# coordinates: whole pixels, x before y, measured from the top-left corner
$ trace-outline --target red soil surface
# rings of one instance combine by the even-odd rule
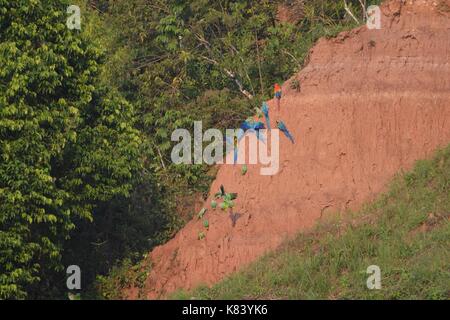
[[[446,8],[450,8],[450,0],[440,1],[389,1],[382,5],[382,30],[369,30],[364,26],[330,39],[321,39],[311,51],[308,65],[297,75],[283,86],[284,97],[281,104],[281,112],[277,113],[274,100],[269,102],[273,126],[276,119],[282,119],[296,139],[295,146],[280,134],[280,172],[273,176],[261,176],[258,165],[252,166],[244,177],[240,172],[240,166],[222,165],[211,188],[211,195],[205,205],[210,226],[205,239],[198,241],[198,232],[204,230],[202,222],[194,218],[169,242],[154,249],[146,262],[154,265],[140,297],[152,299],[161,298],[178,289],[191,289],[201,284],[211,285],[248,264],[302,230],[312,227],[322,216],[341,210],[356,209],[382,192],[396,173],[403,169],[409,169],[417,159],[429,157],[437,148],[450,144],[450,15]],[[238,192],[235,211],[243,215],[233,227],[228,214],[220,210],[211,210],[209,203],[221,184],[230,192]],[[301,92],[291,89],[290,82],[295,78],[301,81]],[[126,291],[128,299],[138,298],[138,290],[133,288]]]

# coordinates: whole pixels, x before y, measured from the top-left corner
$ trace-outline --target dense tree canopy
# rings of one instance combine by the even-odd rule
[[[97,203],[107,201],[118,195],[129,195],[131,178],[139,166],[138,147],[141,139],[133,127],[133,110],[130,104],[108,90],[97,85],[97,80],[101,58],[100,52],[81,36],[77,30],[69,30],[65,25],[67,4],[62,1],[13,1],[1,0],[0,5],[0,90],[0,228],[0,298],[26,297],[25,287],[42,279],[47,271],[61,269],[62,244],[74,228],[74,218],[93,220],[92,212]]]

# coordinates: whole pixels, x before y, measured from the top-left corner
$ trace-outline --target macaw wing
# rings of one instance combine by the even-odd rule
[[[234,200],[237,199],[238,194],[236,193],[230,193],[230,200]]]
[[[258,121],[258,122],[255,123],[253,129],[258,130],[256,131],[263,129],[265,129],[265,126],[263,122]]]
[[[278,128],[282,131],[287,131],[287,129],[284,123],[285,122],[280,121],[278,124]]]

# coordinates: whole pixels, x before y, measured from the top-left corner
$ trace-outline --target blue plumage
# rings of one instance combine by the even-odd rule
[[[269,107],[266,102],[263,102],[262,109],[261,109],[264,115],[266,122],[267,128],[270,132],[271,127],[270,124],[269,111]]]
[[[290,140],[294,145],[294,139],[287,128],[283,121],[277,121],[277,126],[279,130],[283,132],[286,136],[286,137],[290,139]]]
[[[244,133],[239,139],[243,137],[247,131],[251,131],[256,133],[257,138],[263,142],[265,142],[265,140],[264,135],[259,131],[265,129],[265,124],[260,121],[254,122],[256,121],[244,121],[241,125],[240,127],[243,131]]]

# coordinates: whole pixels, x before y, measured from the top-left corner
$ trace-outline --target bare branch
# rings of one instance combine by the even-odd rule
[[[345,9],[348,14],[359,24],[360,22],[353,14],[349,8],[347,4],[346,0],[344,0]]]
[[[219,62],[211,58],[205,56],[201,56],[201,58],[202,58],[208,62],[217,66],[221,67],[228,76],[235,82],[239,89],[239,91],[249,99],[253,99],[253,95],[246,90],[244,88],[242,84],[237,78],[234,72],[221,66]],[[212,51],[210,47],[210,43],[202,36],[196,33],[195,35],[198,40],[205,46],[210,53],[212,53]]]
[[[293,59],[298,66],[301,67],[301,63],[300,62],[296,57],[286,50],[284,49],[282,49],[283,54],[284,53]]]
[[[166,168],[161,152],[158,146],[156,146],[156,148],[158,152],[160,158],[161,164],[164,170],[166,170]]]
[[[359,0],[360,3],[362,8],[363,17],[363,21],[367,21],[368,19],[366,8],[366,0],[362,1],[364,0]]]

